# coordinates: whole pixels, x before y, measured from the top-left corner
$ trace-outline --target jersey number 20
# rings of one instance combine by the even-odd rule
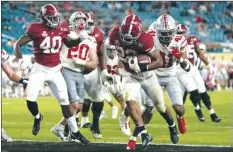
[[[86,44],[81,44],[74,47],[70,48],[69,47],[67,58],[72,58],[70,59],[75,58],[79,58],[83,60],[86,60],[89,50],[89,46]]]

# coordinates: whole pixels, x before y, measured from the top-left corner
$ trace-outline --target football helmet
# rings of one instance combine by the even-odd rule
[[[105,44],[106,54],[107,56],[112,59],[116,56],[117,56],[117,51],[115,46],[113,45],[107,44],[106,46]]]
[[[178,24],[176,28],[176,33],[182,35],[188,35],[190,32],[188,27],[183,24]]]
[[[172,16],[171,16],[167,14],[164,14],[160,16],[159,17],[156,21],[155,27],[157,32],[158,37],[160,41],[160,42],[165,43],[170,43],[170,42],[175,34],[176,34],[176,23]]]
[[[75,12],[70,16],[69,21],[69,25],[72,30],[82,30],[86,28],[86,23],[87,19],[84,13],[80,11],[77,11]]]
[[[135,15],[129,15],[125,17],[122,22],[119,29],[120,37],[123,43],[127,45],[131,45],[132,44],[138,39],[142,32],[142,25],[141,21],[139,17]]]
[[[89,13],[85,13],[87,20],[87,24],[86,29],[88,33],[88,34],[92,34],[94,32],[95,24],[95,20],[93,16]]]
[[[54,5],[50,4],[47,4],[43,6],[40,11],[40,16],[42,23],[51,28],[57,28],[61,22],[61,15],[59,11]]]

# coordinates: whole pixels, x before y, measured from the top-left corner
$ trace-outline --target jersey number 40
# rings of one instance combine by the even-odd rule
[[[45,38],[40,45],[40,47],[43,51],[44,49],[43,53],[50,54],[58,53],[60,51],[62,44],[62,38],[60,36],[56,36],[52,37],[49,36],[45,37]]]

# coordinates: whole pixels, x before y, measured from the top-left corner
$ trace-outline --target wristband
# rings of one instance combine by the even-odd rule
[[[140,64],[142,65],[139,65],[141,73],[142,72],[148,71],[148,66],[145,64]]]

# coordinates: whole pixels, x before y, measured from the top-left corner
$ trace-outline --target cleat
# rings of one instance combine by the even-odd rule
[[[179,140],[179,137],[176,125],[172,127],[168,126],[170,127],[168,127],[170,132],[170,138],[173,144],[177,144]]]
[[[89,123],[85,123],[83,126],[82,124],[82,128],[90,128],[91,126],[92,125],[88,122]]]
[[[131,135],[131,133],[129,125],[129,117],[127,117],[123,114],[122,114],[119,119],[121,131],[126,135],[129,136]]]
[[[221,118],[219,117],[214,113],[210,115],[212,121],[215,122],[220,122],[221,120]]]
[[[63,127],[59,125],[57,125],[53,126],[50,130],[51,132],[61,140],[64,141],[68,141],[68,139],[69,138],[65,137],[64,127]],[[69,133],[69,128],[68,130],[68,132],[67,137]]]
[[[40,130],[40,126],[42,119],[43,121],[43,116],[44,115],[40,114],[40,118],[38,119],[34,118],[34,122],[32,130],[32,134],[36,136],[39,132]]]
[[[204,122],[205,120],[205,119],[201,110],[200,108],[199,110],[195,110],[195,112],[199,120],[199,121]]]
[[[13,139],[7,135],[3,128],[2,128],[1,141],[2,142],[13,142]]]
[[[95,128],[91,126],[90,129],[93,134],[93,137],[97,139],[102,139],[102,135],[99,129],[100,128]]]
[[[118,107],[114,106],[112,108],[112,119],[116,119],[118,115]]]
[[[136,141],[132,140],[129,140],[126,148],[128,150],[135,150],[136,146]]]
[[[180,133],[183,134],[186,132],[186,124],[184,118],[185,117],[179,118],[177,116],[178,125]]]
[[[79,129],[81,125],[81,124],[78,117],[77,119],[76,117],[76,122]]]
[[[82,144],[86,145],[90,145],[91,144],[89,140],[87,139],[79,132],[79,131],[75,133],[71,132],[70,135],[71,141],[76,141],[77,140],[81,142]]]
[[[153,139],[152,136],[151,136],[147,133],[143,133],[141,134],[142,144],[143,148],[146,149],[150,144]]]

